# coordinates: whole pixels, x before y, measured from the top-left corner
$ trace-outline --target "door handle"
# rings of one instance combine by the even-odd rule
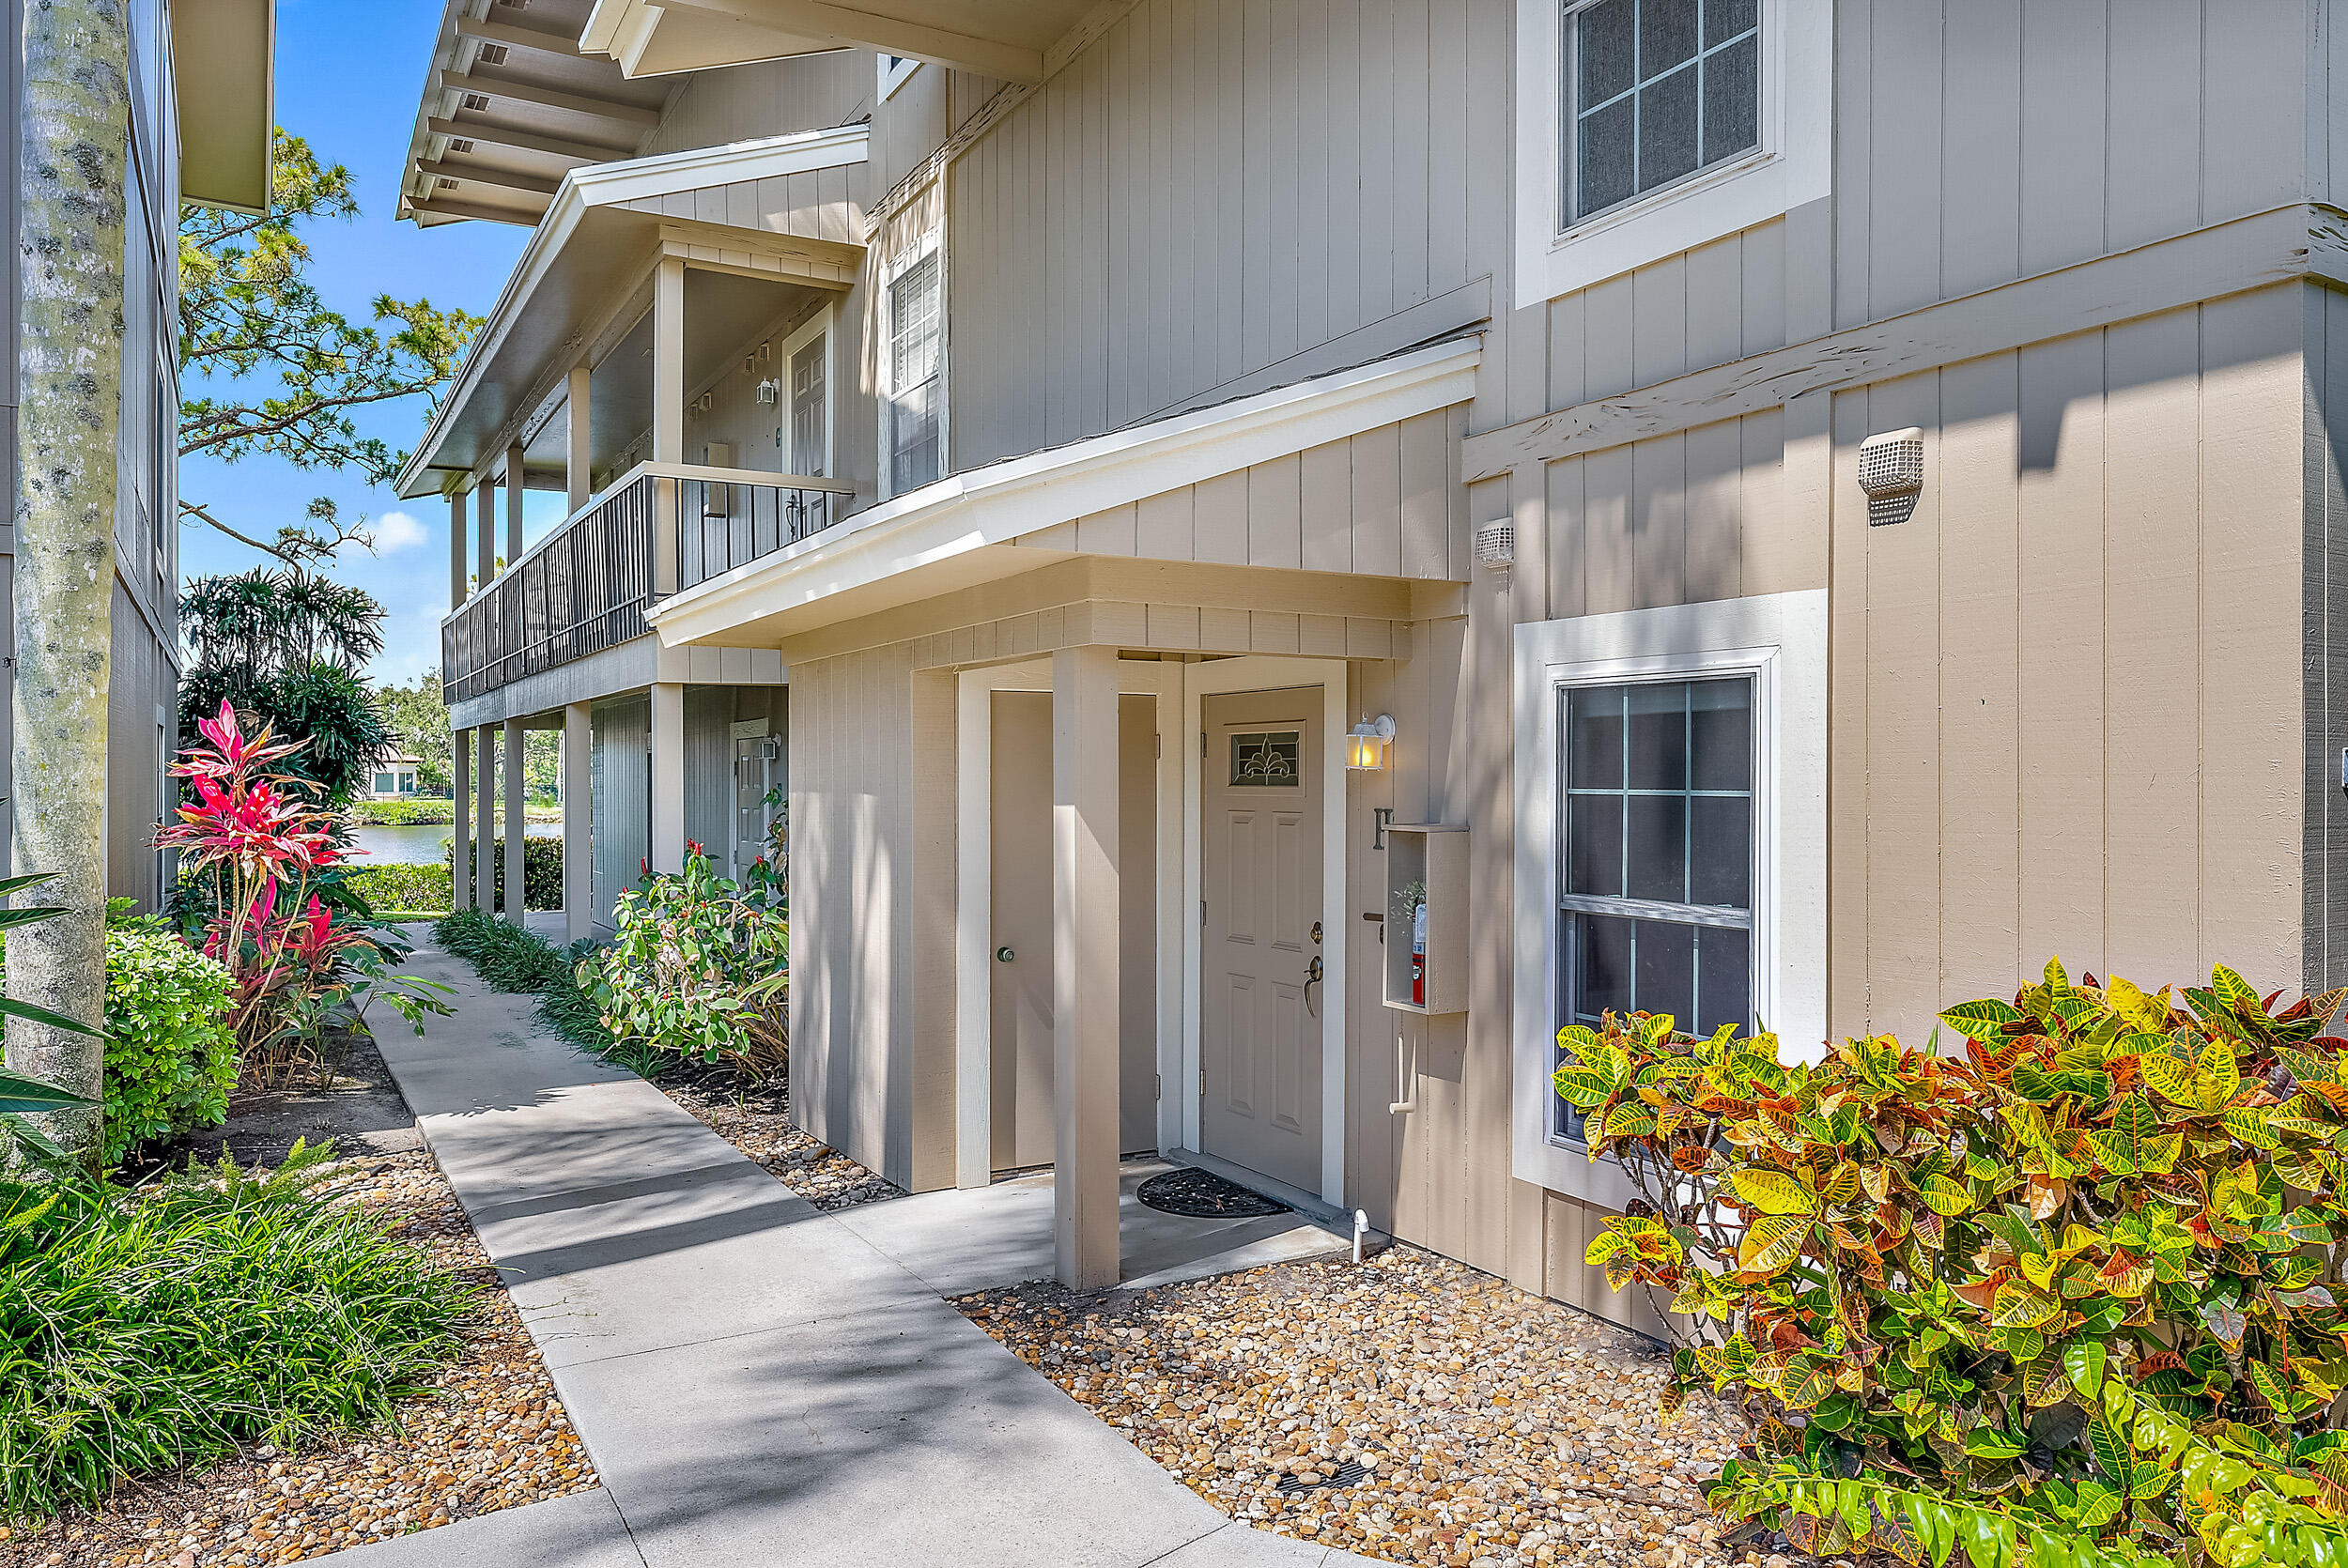
[[[1320,955],[1315,955],[1307,966],[1304,995],[1304,1000],[1309,1017],[1319,1018],[1313,1005],[1313,988],[1321,982],[1323,976],[1323,962]]]

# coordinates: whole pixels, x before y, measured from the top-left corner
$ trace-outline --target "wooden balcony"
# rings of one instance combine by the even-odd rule
[[[581,508],[442,622],[442,699],[451,705],[649,634],[647,612],[658,598],[708,580],[828,528],[843,515],[853,487],[827,478],[645,462]]]

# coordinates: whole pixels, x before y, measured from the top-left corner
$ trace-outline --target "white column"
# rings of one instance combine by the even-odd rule
[[[494,740],[496,726],[485,726],[475,730],[476,771],[476,885],[474,889],[474,906],[491,914],[495,912],[496,821],[494,811],[496,765]]]
[[[475,488],[477,542],[476,592],[486,591],[496,575],[495,525],[495,485],[486,474]]]
[[[448,497],[450,507],[450,563],[451,610],[463,605],[467,598],[467,565],[466,557],[467,527],[465,507],[466,494],[463,490],[453,490]],[[451,672],[443,671],[443,679],[448,678]]]
[[[657,682],[650,686],[651,736],[650,827],[649,859],[652,871],[674,874],[682,871],[687,836],[683,808],[684,788],[684,684]]]
[[[565,705],[562,746],[563,883],[567,941],[576,942],[594,935],[591,784],[592,705],[576,702]]]
[[[526,458],[524,449],[518,445],[509,449],[507,455],[506,498],[505,560],[510,565],[519,561],[523,546],[523,516],[526,489]]]
[[[470,730],[452,730],[452,768],[454,808],[452,869],[453,872],[452,911],[471,908],[473,899],[471,872],[471,762]]]
[[[575,514],[592,499],[590,428],[591,398],[591,368],[584,361],[570,368],[567,382],[566,487],[567,491],[566,515]]]
[[[1114,1286],[1120,1277],[1119,1222],[1120,1027],[1119,709],[1117,651],[1104,645],[1058,649],[1053,655],[1053,817],[1055,1233],[1058,1279],[1074,1289]]]
[[[525,924],[526,816],[525,727],[515,719],[503,725],[505,805],[504,817],[504,897],[503,913],[507,920],[517,927]]]
[[[681,257],[664,256],[657,263],[654,332],[655,394],[653,460],[675,464],[684,461],[685,377],[683,360],[685,326],[685,264]]]

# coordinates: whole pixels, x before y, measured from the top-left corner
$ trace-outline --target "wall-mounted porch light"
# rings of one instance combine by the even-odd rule
[[[1383,771],[1386,748],[1396,736],[1396,722],[1390,715],[1382,714],[1374,719],[1366,717],[1349,732],[1346,765],[1350,771]]]

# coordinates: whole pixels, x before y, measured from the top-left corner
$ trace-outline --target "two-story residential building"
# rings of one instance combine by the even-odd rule
[[[167,890],[167,858],[153,848],[154,832],[175,799],[167,770],[174,755],[181,651],[177,620],[179,572],[178,464],[178,219],[183,203],[254,213],[269,202],[274,0],[133,0],[126,8],[131,41],[121,370],[107,714],[106,884],[109,894],[156,908]],[[13,751],[14,617],[10,614],[0,684],[0,844],[11,845],[8,774]],[[19,361],[12,346],[0,377],[10,519],[16,509]],[[9,246],[0,328],[16,344],[22,294],[20,250]],[[9,234],[17,234],[20,164],[13,131],[0,190]],[[5,55],[11,129],[21,124],[23,51],[14,47]],[[14,526],[0,524],[0,594],[13,592]],[[22,40],[23,0],[9,0],[10,37]]]
[[[2343,252],[2340,8],[2325,0],[2107,7],[1849,0],[572,0],[454,1],[417,127],[412,212],[536,223],[522,266],[404,482],[409,495],[564,483],[573,519],[450,619],[448,684],[458,735],[568,719],[602,875],[748,833],[770,774],[727,774],[752,740],[787,757],[794,869],[793,1114],[814,1134],[916,1190],[1055,1164],[1063,1280],[1114,1281],[1118,1155],[1157,1148],[1634,1321],[1580,1260],[1621,1183],[1584,1157],[1549,1082],[1560,1023],[1618,1007],[1765,1024],[1804,1053],[1834,1034],[1926,1031],[1940,1005],[2013,989],[2047,959],[2158,984],[2231,962],[2265,988],[2335,983],[2347,972],[2348,720],[2330,572],[2340,560]]]

